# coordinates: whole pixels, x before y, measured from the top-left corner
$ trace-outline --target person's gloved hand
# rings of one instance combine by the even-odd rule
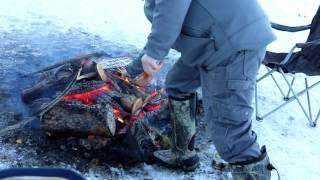
[[[149,74],[147,75],[153,76],[155,73],[159,72],[162,66],[159,60],[153,58],[145,54],[141,59],[142,65],[145,73]]]

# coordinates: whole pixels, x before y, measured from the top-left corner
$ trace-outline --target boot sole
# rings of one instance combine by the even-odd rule
[[[159,162],[158,160],[158,164],[160,164],[162,166],[166,167],[170,169],[177,170],[182,170],[186,172],[192,172],[196,170],[200,165],[200,163],[196,163],[195,165],[191,166],[180,166],[170,165],[166,163],[162,162]]]

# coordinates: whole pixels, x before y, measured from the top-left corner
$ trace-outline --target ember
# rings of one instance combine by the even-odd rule
[[[82,93],[77,93],[73,94],[65,95],[63,99],[67,101],[70,100],[79,101],[83,103],[84,104],[89,105],[93,105],[97,103],[94,101],[94,97],[104,92],[108,92],[112,89],[110,84],[108,84],[106,85],[101,87],[97,89]]]
[[[130,122],[133,122],[140,119],[143,119],[145,115],[145,112],[144,111],[140,111],[137,115],[132,115],[130,120],[132,121]]]
[[[144,106],[144,110],[148,112],[156,111],[160,109],[161,108],[161,104],[146,104],[148,105]]]
[[[150,95],[150,97],[154,98],[155,97],[159,95],[159,92],[157,91],[153,91]]]
[[[113,108],[113,110],[112,110],[115,116],[116,120],[120,122],[121,123],[125,123],[123,119],[121,110],[117,108]]]

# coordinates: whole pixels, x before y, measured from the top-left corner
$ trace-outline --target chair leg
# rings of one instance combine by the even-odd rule
[[[290,97],[291,90],[289,89],[287,94],[284,98],[284,100],[288,100]],[[294,76],[291,82],[291,87],[292,87],[295,81],[295,76]]]
[[[264,75],[261,77],[257,79],[255,87],[255,98],[256,116],[256,120],[260,121],[262,120],[276,111],[280,109],[291,102],[295,101],[296,99],[303,112],[309,122],[310,127],[315,127],[317,123],[317,122],[320,118],[320,109],[319,111],[314,120],[313,120],[311,104],[310,96],[309,91],[320,84],[320,80],[310,86],[308,84],[307,78],[305,78],[305,89],[301,91],[296,93],[293,89],[293,87],[292,87],[294,83],[296,78],[294,76],[290,83],[284,72],[281,68],[277,69],[273,69],[271,70],[267,67],[266,67],[268,72]],[[263,115],[260,115],[260,111],[258,101],[258,85],[257,83],[269,76],[270,74],[272,78],[279,90],[282,95],[283,95],[285,102],[280,105],[267,113]],[[280,72],[289,88],[287,95],[285,95],[285,94],[278,83],[272,73],[277,71],[277,70]],[[299,98],[299,97],[303,95],[305,93],[307,93],[308,111],[309,109],[308,113],[302,104]],[[292,92],[293,96],[289,97]]]
[[[285,94],[279,84],[276,80],[272,73],[271,74],[270,73],[271,77],[279,90],[283,97],[284,100],[286,96],[285,95]]]
[[[258,91],[257,93],[258,89],[258,86],[256,81],[255,88],[255,106],[256,116],[256,120],[260,120],[259,117],[258,101]]]
[[[312,120],[310,118],[308,114],[302,104],[299,98],[293,89],[290,85],[289,81],[286,76],[282,69],[280,67],[279,69],[280,73],[281,73],[285,80],[285,81],[289,87],[294,97],[294,99],[296,99],[298,103],[302,110],[309,122],[310,126],[314,126],[314,124]]]
[[[319,121],[320,115],[320,110],[319,110],[315,120],[314,122],[314,126],[318,125],[317,124],[318,119]]]
[[[274,72],[276,72],[276,70],[274,69],[270,70],[267,66],[266,68],[267,70],[269,72],[259,78],[258,77],[257,82],[259,82],[267,77]]]
[[[311,105],[310,96],[308,88],[308,81],[306,77],[305,79],[305,86],[307,90],[306,92],[307,96],[308,107],[309,111],[309,116],[311,121],[313,122],[312,110]]]
[[[273,113],[279,109],[280,109],[286,105],[294,101],[295,100],[296,100],[295,96],[290,97],[287,101],[285,101],[277,107],[267,113],[263,115],[261,115],[260,114],[259,119],[263,119]],[[310,90],[319,85],[320,85],[320,81],[318,81],[307,88],[295,94],[299,97],[306,93],[307,90]],[[316,120],[319,120],[320,118],[320,109],[319,112],[317,116]],[[315,123],[314,123],[310,126],[313,126],[314,128]]]

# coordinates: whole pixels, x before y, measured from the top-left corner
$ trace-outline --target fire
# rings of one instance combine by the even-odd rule
[[[154,91],[150,94],[151,98],[153,98],[159,95],[159,92],[158,91]]]
[[[162,103],[161,99],[156,99],[156,100],[153,98],[156,98],[161,94],[157,91],[153,91],[149,96],[149,100],[148,98],[149,103],[146,104],[143,108],[144,111],[149,112],[156,111],[160,109],[162,104]],[[155,103],[155,102],[159,102],[160,103]],[[152,101],[153,100],[153,103]]]
[[[125,116],[124,118],[124,112],[120,109],[116,107],[112,107],[112,111],[116,120],[122,124],[130,125],[134,121],[143,119],[148,112],[153,112],[158,110],[161,108],[162,104],[157,98],[160,94],[160,92],[155,90],[150,93],[143,107],[135,114],[131,114],[130,116]],[[95,105],[96,103],[94,98],[98,95],[105,92],[110,92],[112,89],[112,85],[111,83],[107,83],[107,84],[99,88],[89,91],[81,93],[75,93],[69,94],[64,96],[63,100],[68,101],[68,100],[79,101],[84,104],[87,105]],[[113,74],[116,78],[117,78],[129,84],[131,83],[128,77],[122,76],[121,72],[117,72]],[[134,86],[139,90],[144,92],[142,87],[138,86]]]
[[[141,119],[143,119],[145,115],[145,112],[144,111],[140,111],[137,115],[131,115],[131,120],[130,118],[131,122]]]
[[[147,112],[156,111],[160,109],[161,108],[161,104],[146,104],[148,105],[144,106],[144,108]]]
[[[67,94],[69,95],[64,96],[63,100],[71,100],[80,101],[84,104],[88,105],[92,105],[97,104],[94,101],[94,97],[104,92],[108,92],[111,91],[112,88],[110,84],[108,84],[106,85],[101,87],[97,89],[92,90],[87,92],[81,93]]]
[[[117,120],[121,123],[124,124],[125,122],[122,118],[119,117],[115,120]]]
[[[123,119],[121,110],[116,108],[113,108],[113,112],[117,121],[119,121],[121,123],[125,123],[125,121]]]
[[[143,119],[145,117],[146,113],[156,111],[160,109],[161,108],[161,104],[148,104],[144,106],[142,112],[141,110],[138,114],[134,115],[131,115],[131,120],[132,122],[138,120]]]

